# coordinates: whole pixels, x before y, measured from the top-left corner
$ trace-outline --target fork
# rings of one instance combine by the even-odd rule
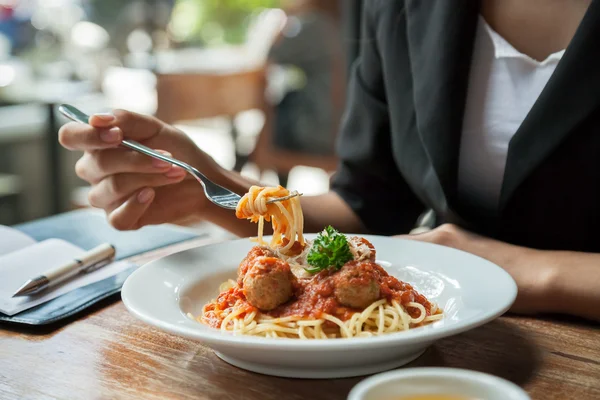
[[[202,186],[206,196],[212,203],[223,208],[228,209],[235,210],[241,198],[239,195],[213,182],[194,167],[184,162],[157,152],[146,146],[132,140],[122,140],[121,145],[130,149],[160,160],[179,166],[195,177]],[[64,104],[59,107],[59,112],[69,119],[87,125],[90,117],[75,107],[67,104]],[[293,197],[300,196],[299,192],[294,191],[288,196],[267,200],[268,204],[289,199]]]

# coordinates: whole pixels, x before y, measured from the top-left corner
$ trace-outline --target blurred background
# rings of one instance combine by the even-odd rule
[[[0,0],[0,224],[10,225],[87,206],[87,185],[74,174],[74,165],[80,154],[66,151],[59,146],[56,132],[66,121],[56,111],[60,103],[71,103],[89,114],[122,108],[153,115],[180,128],[224,167],[270,184],[282,184],[307,194],[318,194],[328,190],[329,178],[335,167],[334,142],[343,109],[348,66],[355,56],[359,31],[360,0]]]

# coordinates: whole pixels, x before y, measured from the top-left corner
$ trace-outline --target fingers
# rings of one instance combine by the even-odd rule
[[[172,187],[165,187],[157,189],[155,197],[152,203],[152,208],[148,212],[144,213],[138,222],[140,226],[159,224],[169,221],[173,223],[185,220],[198,214],[208,202],[201,186],[194,180],[185,180],[176,185],[176,190],[170,190]]]
[[[432,242],[433,237],[426,232],[424,233],[412,233],[412,230],[411,233],[407,234],[400,235],[394,236],[395,238],[411,240],[415,241]]]
[[[86,152],[76,164],[75,169],[78,176],[83,179],[93,184],[97,183],[104,179],[110,175],[124,173],[169,173],[170,176],[179,176],[184,174],[183,170],[166,162],[129,150],[120,148],[116,148],[100,151]],[[156,151],[171,157],[171,153],[161,150]]]
[[[97,113],[90,116],[88,123],[92,126],[98,128],[103,128],[112,127],[116,119],[115,115],[111,113]]]
[[[135,113],[124,110],[114,110],[113,113],[105,113],[92,115],[89,119],[89,125],[73,122],[64,125],[59,132],[59,141],[66,149],[75,150],[89,151],[116,147],[125,138],[136,140],[147,140],[157,135],[167,126],[162,122],[154,117]]]
[[[108,214],[108,220],[112,226],[119,230],[128,230],[137,229],[140,227],[139,220],[149,208],[155,196],[155,192],[154,189],[146,187],[133,194],[122,204]]]
[[[461,248],[466,240],[470,238],[475,238],[475,236],[470,234],[467,235],[463,230],[456,226],[451,224],[444,224],[432,230],[425,229],[421,230],[417,230],[414,234],[404,235],[398,236],[399,238],[425,242],[456,248]]]
[[[95,128],[91,126],[74,122],[70,122],[59,129],[59,141],[61,145],[70,150],[94,150],[110,148],[118,146],[123,138],[123,132],[117,127]]]
[[[124,133],[126,138],[137,140],[146,140],[158,135],[165,126],[163,122],[152,116],[140,114],[125,110],[117,109],[110,113],[102,113],[92,115],[89,120],[89,124],[96,128],[101,129],[115,127],[119,127]]]
[[[120,204],[122,200],[128,198],[135,192],[145,187],[158,187],[181,182],[185,177],[185,171],[178,169],[178,175],[126,173],[111,175],[102,180],[92,188],[88,194],[88,200],[93,207],[101,208],[110,210]]]
[[[125,137],[135,140],[147,140],[159,134],[166,126],[163,122],[152,116],[140,114],[124,110],[118,109],[113,111],[113,115],[116,117],[116,121],[112,125],[120,127],[125,134]]]
[[[173,222],[187,219],[201,208],[206,201],[202,188],[197,182],[191,180],[187,181],[183,181],[172,187],[174,190],[169,187],[155,188],[152,199],[147,207],[144,207],[135,203],[135,195],[141,195],[143,188],[133,193],[127,198],[125,203],[129,202],[127,206],[120,204],[113,209],[108,209],[107,214],[110,222],[115,228],[123,230],[133,229],[137,229],[143,226],[159,224],[166,222]],[[137,202],[141,202],[138,196]]]

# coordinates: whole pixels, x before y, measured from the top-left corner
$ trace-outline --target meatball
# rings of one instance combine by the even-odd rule
[[[373,262],[358,262],[354,261],[346,264],[333,276],[334,290],[334,294],[337,301],[341,304],[348,307],[360,309],[364,309],[381,297],[379,281],[379,270]]]
[[[243,259],[238,268],[238,284],[241,285],[244,277],[250,268],[254,263],[255,259],[259,257],[274,257],[275,253],[270,249],[265,247],[255,246],[249,252],[245,258]]]
[[[247,300],[252,305],[262,311],[269,311],[286,302],[292,297],[294,284],[295,279],[291,271],[288,263],[275,257],[259,257],[254,259],[253,263],[243,278],[242,283],[242,287]]]

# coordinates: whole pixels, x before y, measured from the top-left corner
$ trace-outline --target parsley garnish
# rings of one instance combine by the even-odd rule
[[[313,268],[304,268],[308,273],[315,273],[333,267],[339,270],[342,266],[353,258],[346,236],[340,233],[332,227],[328,226],[316,237],[307,257],[307,262]]]

